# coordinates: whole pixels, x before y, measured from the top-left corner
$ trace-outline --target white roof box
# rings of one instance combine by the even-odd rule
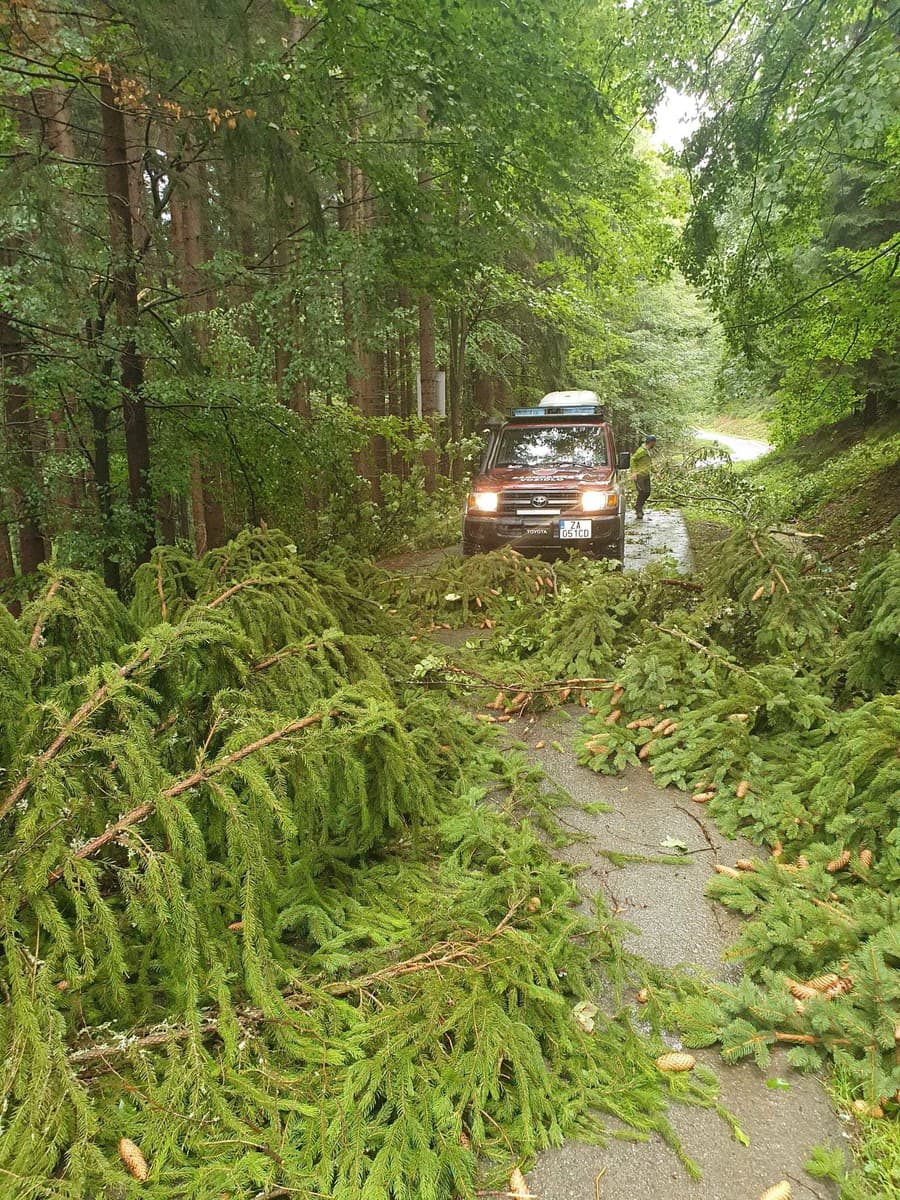
[[[540,407],[557,409],[570,407],[599,406],[599,398],[596,392],[588,390],[564,390],[551,392],[543,397],[540,402]]]

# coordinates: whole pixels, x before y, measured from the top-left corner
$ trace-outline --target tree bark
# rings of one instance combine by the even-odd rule
[[[58,85],[35,90],[31,96],[34,112],[38,122],[41,147],[47,147],[57,159],[64,163],[73,161],[77,158],[74,133],[69,110],[70,93]],[[84,488],[83,475],[79,474],[66,481],[60,479],[53,499],[60,512],[62,529],[70,529]],[[52,431],[52,449],[58,459],[68,455],[71,448],[63,411],[56,410],[49,415]],[[60,196],[67,253],[74,253],[75,235],[72,226],[73,207],[70,195],[64,192]],[[74,393],[67,388],[67,400],[70,411],[76,408]]]
[[[208,258],[204,209],[207,199],[209,186],[204,164],[196,160],[185,162],[175,174],[170,201],[170,237],[182,294],[181,312],[195,316],[208,312],[211,306],[209,283],[201,268]],[[226,528],[221,497],[221,479],[218,471],[207,467],[197,455],[192,461],[190,487],[195,549],[198,557],[210,548],[224,544],[226,537]],[[201,358],[208,344],[208,330],[202,322],[197,322],[194,333],[198,354]],[[190,159],[191,147],[185,147],[186,158]]]
[[[5,420],[8,451],[12,466],[10,477],[14,514],[18,528],[19,563],[22,574],[30,574],[48,557],[42,526],[40,497],[41,492],[32,436],[34,416],[27,387],[24,381],[25,365],[22,341],[8,314],[0,309],[0,376],[5,394]]]
[[[426,493],[434,493],[437,481],[437,399],[435,347],[435,321],[433,305],[429,296],[424,295],[419,298],[419,371],[422,407],[422,418],[427,426],[432,440],[423,454]]]
[[[74,138],[68,110],[69,97],[60,86],[34,90],[32,96],[34,109],[40,123],[40,136],[42,144],[46,145],[56,157],[70,162],[76,158]]]
[[[108,537],[112,530],[113,512],[113,496],[110,472],[110,458],[108,428],[110,411],[102,401],[88,404],[92,422],[94,451],[94,476],[97,493],[97,502],[102,524]],[[121,589],[121,579],[118,561],[111,557],[105,538],[102,553],[104,581],[108,587],[117,592]]]
[[[15,568],[9,531],[9,526],[6,520],[0,518],[0,583],[13,578],[15,574]]]
[[[107,206],[113,265],[113,289],[116,301],[117,317],[123,340],[120,355],[120,378],[131,505],[140,518],[144,533],[138,552],[138,561],[147,561],[153,544],[153,515],[149,479],[150,462],[148,424],[143,393],[143,364],[135,343],[139,312],[134,244],[134,226],[130,198],[128,147],[124,112],[117,106],[112,83],[108,79],[101,82],[100,97]]]
[[[191,465],[190,495],[195,551],[198,558],[204,554],[207,548],[206,509],[204,502],[202,475],[199,460],[194,458]]]
[[[451,478],[457,482],[463,477],[463,463],[459,453],[459,445],[462,435],[462,405],[464,386],[467,328],[466,312],[464,307],[451,310],[449,328],[448,403],[450,437],[455,446],[455,452],[451,464]]]
[[[384,413],[384,380],[380,352],[367,344],[368,307],[364,296],[354,305],[345,282],[341,288],[345,328],[352,365],[348,373],[347,384],[353,404],[367,420]],[[355,239],[360,239],[375,219],[373,207],[366,195],[366,181],[361,171],[347,162],[341,165],[343,181],[343,202],[339,217],[340,227]],[[369,434],[366,445],[356,456],[357,471],[368,483],[372,500],[378,505],[382,500],[380,476],[386,460],[386,444],[380,435]]]

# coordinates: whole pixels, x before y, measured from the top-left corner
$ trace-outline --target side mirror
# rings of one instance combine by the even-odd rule
[[[631,455],[629,452],[620,452],[617,456],[617,470],[626,470],[630,467]]]

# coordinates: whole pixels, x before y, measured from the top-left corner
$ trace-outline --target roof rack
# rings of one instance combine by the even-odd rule
[[[517,420],[528,419],[541,420],[545,422],[550,418],[554,420],[572,418],[595,417],[605,421],[606,415],[601,405],[563,405],[532,408],[515,409],[511,418]]]

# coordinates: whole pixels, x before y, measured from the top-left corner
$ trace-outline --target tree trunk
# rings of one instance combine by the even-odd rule
[[[224,490],[222,470],[218,468],[214,476],[212,472],[204,472],[202,480],[202,490],[204,509],[204,520],[207,548],[221,547],[227,540],[226,526],[223,501],[219,498]]]
[[[123,338],[120,361],[120,378],[131,505],[140,518],[143,534],[138,553],[138,561],[147,561],[153,544],[153,514],[149,481],[150,456],[147,418],[143,393],[143,364],[136,347],[136,333],[139,313],[134,245],[133,213],[131,208],[127,140],[124,113],[117,105],[111,83],[106,80],[101,83],[100,95],[108,218],[113,262],[113,289],[115,296],[118,322]]]
[[[427,425],[431,440],[423,455],[423,463],[425,471],[425,489],[429,494],[435,491],[437,479],[437,396],[435,350],[435,325],[434,310],[429,296],[422,295],[419,300],[419,370],[422,418]]]
[[[368,313],[364,297],[354,306],[345,281],[342,286],[342,298],[344,323],[352,364],[348,373],[347,384],[352,402],[366,420],[384,414],[384,383],[379,352],[366,344]],[[343,202],[339,214],[340,228],[358,240],[374,219],[371,203],[366,198],[366,181],[361,171],[347,162],[340,166],[343,183]],[[368,482],[371,498],[379,505],[382,499],[380,476],[386,457],[386,446],[382,437],[370,434],[366,445],[356,456],[357,472]]]
[[[203,482],[199,460],[193,459],[191,466],[190,497],[195,550],[197,557],[202,557],[207,548],[206,513],[203,492]]]
[[[15,571],[8,523],[0,517],[0,584],[14,577]]]
[[[182,312],[196,316],[209,311],[211,304],[209,285],[201,267],[208,259],[205,212],[209,186],[204,164],[196,160],[186,162],[177,173],[170,200],[170,235],[173,252],[178,267],[179,283],[182,293]],[[195,549],[198,557],[210,548],[222,545],[227,540],[222,497],[221,474],[218,469],[207,468],[196,455],[191,463],[190,487]],[[201,357],[208,344],[208,328],[198,321],[194,332],[198,353]],[[185,149],[186,158],[190,157],[191,149],[188,145]]]
[[[171,493],[167,493],[158,497],[157,504],[156,518],[161,532],[161,542],[166,545],[174,545],[176,540],[176,516],[175,499]]]
[[[40,89],[31,93],[34,109],[40,123],[40,139],[60,159],[71,161],[76,158],[74,139],[68,108],[69,96],[58,86]]]
[[[21,339],[8,314],[0,309],[0,377],[5,395],[5,420],[8,451],[11,464],[10,479],[15,518],[18,527],[19,563],[23,574],[31,574],[47,557],[41,518],[41,489],[32,438],[34,416],[27,388],[24,382],[25,366]]]
[[[462,435],[462,403],[464,386],[467,328],[466,310],[461,307],[451,311],[449,329],[448,398],[448,410],[450,430],[450,438],[455,447],[454,456],[451,462],[451,478],[457,482],[461,480],[463,472],[463,463],[458,450]]]
[[[94,458],[94,476],[97,493],[98,507],[104,529],[108,536],[112,529],[113,513],[113,496],[111,484],[108,427],[110,414],[108,408],[101,402],[88,404],[93,428]],[[118,592],[121,587],[121,576],[118,562],[111,557],[106,539],[104,539],[102,555],[104,580],[107,586]]]

